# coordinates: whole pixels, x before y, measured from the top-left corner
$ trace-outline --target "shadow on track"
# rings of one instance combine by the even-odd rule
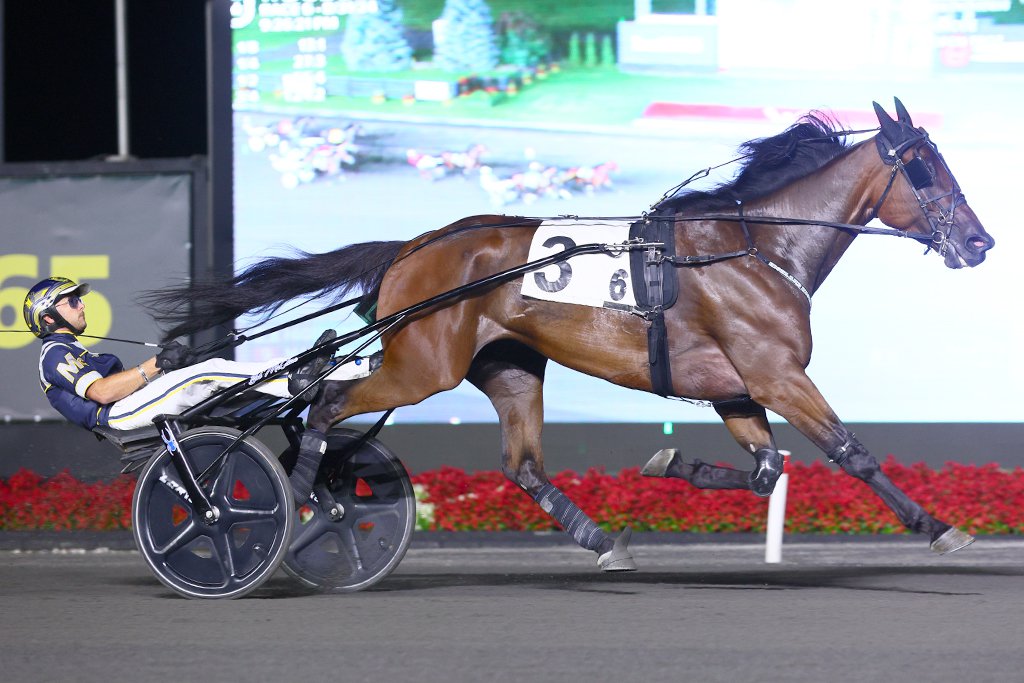
[[[972,596],[980,593],[908,588],[896,585],[864,585],[867,580],[892,580],[895,584],[908,577],[941,577],[969,576],[1024,577],[1024,570],[1008,568],[954,567],[903,567],[859,566],[843,569],[829,568],[790,570],[785,569],[773,570],[677,572],[646,572],[627,575],[614,575],[584,572],[576,573],[422,573],[393,575],[365,593],[402,593],[454,588],[504,587],[531,588],[543,590],[629,595],[641,593],[646,586],[669,586],[692,590],[769,591],[792,591],[822,589],[942,596]],[[289,577],[277,576],[250,595],[249,599],[283,599],[312,596],[320,594],[295,583]],[[152,584],[147,578],[123,580],[122,585],[137,587]],[[169,590],[162,598],[181,599]]]

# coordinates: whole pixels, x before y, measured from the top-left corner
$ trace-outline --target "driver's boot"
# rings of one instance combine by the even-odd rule
[[[320,464],[325,453],[327,444],[325,435],[318,430],[307,428],[302,435],[296,461],[289,478],[294,497],[296,508],[300,508],[309,500]]]

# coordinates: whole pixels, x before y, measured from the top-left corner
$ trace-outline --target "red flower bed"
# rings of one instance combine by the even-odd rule
[[[122,476],[111,482],[82,483],[64,471],[46,480],[38,474],[22,469],[7,480],[0,479],[0,530],[106,530],[129,529],[131,525],[131,502],[135,481],[133,477]]]
[[[606,530],[615,531],[628,524],[636,530],[707,532],[764,532],[768,501],[742,491],[710,491],[697,489],[681,480],[643,478],[635,467],[613,476],[595,468],[582,475],[571,472],[558,473],[551,480]],[[901,465],[891,455],[883,467],[888,476],[933,515],[973,534],[1024,533],[1024,469],[1004,470],[994,464],[978,466],[949,463],[937,472],[923,464]],[[497,472],[469,474],[450,467],[413,476],[413,482],[425,488],[424,502],[435,506],[429,528],[439,530],[543,530],[559,528],[527,495]],[[794,533],[902,533],[906,531],[889,509],[863,483],[821,462],[808,465],[797,462],[788,465],[789,480],[785,530]]]
[[[628,524],[636,530],[707,532],[764,532],[767,501],[742,491],[701,491],[680,480],[643,479],[635,467],[613,476],[595,468],[583,474],[562,471],[552,480],[604,529],[615,531]],[[883,468],[894,481],[932,514],[973,534],[1024,534],[1024,469],[1004,470],[993,464],[980,466],[949,463],[937,472],[922,464],[900,465],[891,455]],[[0,479],[0,530],[54,529],[77,530],[129,529],[133,479],[124,475],[111,482],[84,483],[63,472],[47,480],[23,469],[7,480]],[[436,530],[546,530],[559,528],[527,495],[498,472],[467,473],[451,467],[414,475],[413,481],[421,491],[421,514],[427,514],[423,527]],[[791,463],[785,530],[794,533],[900,533],[906,531],[879,499],[862,483],[823,463]]]

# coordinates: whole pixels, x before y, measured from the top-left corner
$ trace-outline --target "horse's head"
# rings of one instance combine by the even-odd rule
[[[897,120],[892,119],[880,105],[873,103],[882,130],[874,140],[884,163],[891,168],[887,184],[875,203],[873,213],[886,225],[930,237],[929,247],[941,255],[949,268],[973,267],[984,261],[987,252],[995,243],[966,201],[960,187],[944,159],[924,129],[914,127],[909,114],[900,100],[895,98]]]

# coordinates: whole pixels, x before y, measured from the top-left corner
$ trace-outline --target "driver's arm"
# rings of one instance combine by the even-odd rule
[[[86,391],[86,398],[102,405],[113,403],[126,397],[137,391],[147,384],[140,373],[139,368],[151,379],[159,374],[155,356],[145,361],[138,366],[98,379],[91,384]]]

